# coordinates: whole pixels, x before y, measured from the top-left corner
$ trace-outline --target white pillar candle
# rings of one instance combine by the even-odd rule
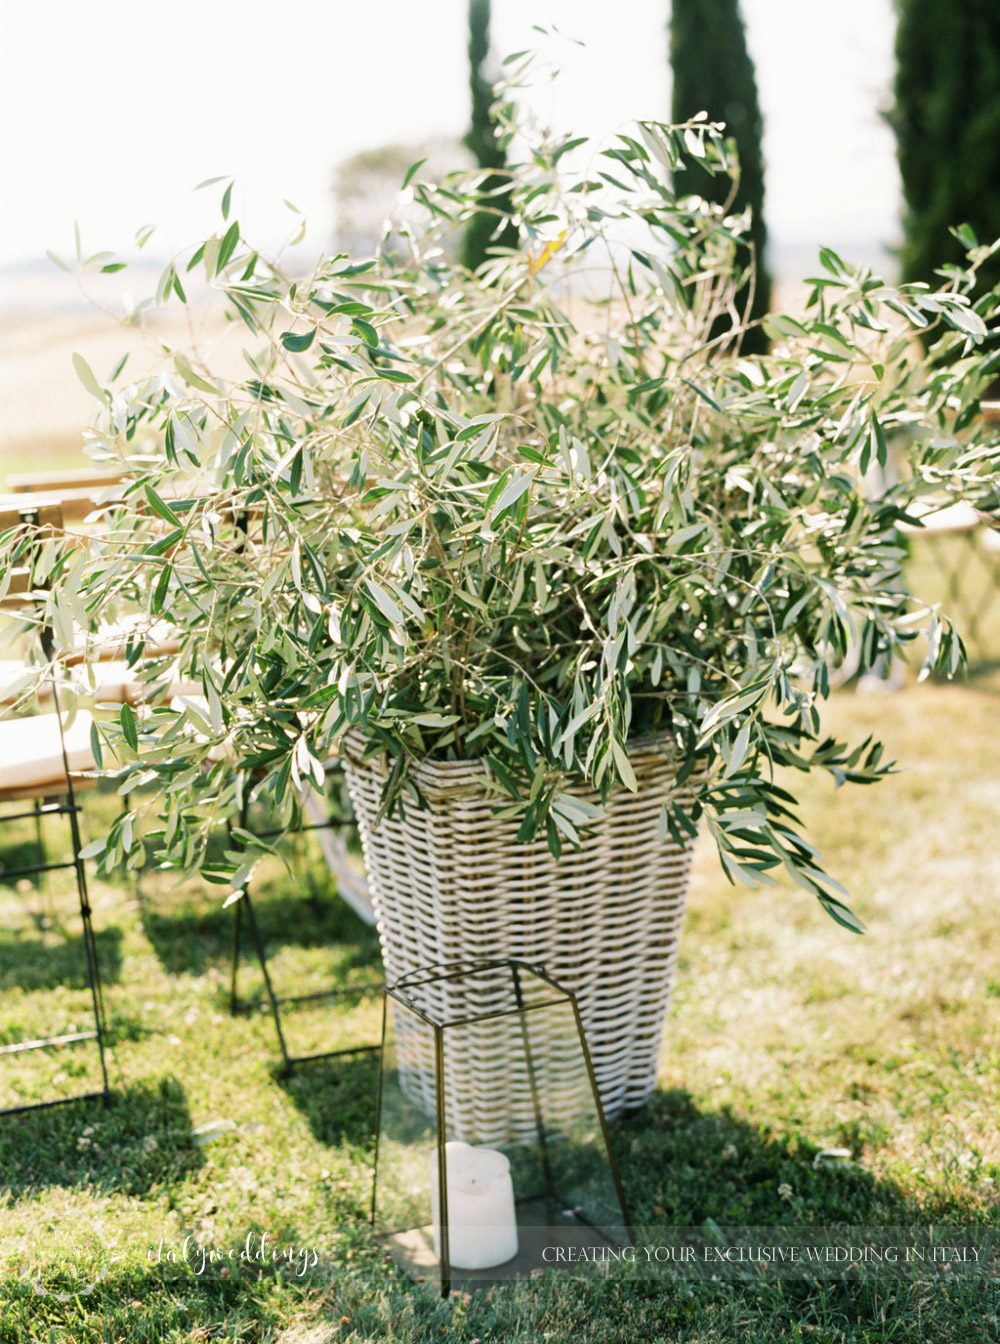
[[[447,1195],[447,1213],[450,1266],[461,1269],[484,1269],[504,1263],[518,1254],[518,1241],[513,1189],[509,1159],[499,1151],[450,1140],[445,1146]],[[434,1248],[439,1260],[441,1255],[438,1161],[436,1151],[431,1159],[431,1193]]]

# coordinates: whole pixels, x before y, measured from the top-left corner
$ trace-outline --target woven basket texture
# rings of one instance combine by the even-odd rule
[[[358,739],[349,739],[342,750],[345,773],[361,835],[388,983],[420,967],[510,957],[536,964],[576,996],[605,1114],[610,1120],[643,1104],[653,1091],[690,875],[691,848],[660,837],[661,807],[671,798],[689,809],[696,789],[692,779],[679,786],[669,741],[654,738],[629,747],[639,791],[615,790],[578,852],[568,845],[557,862],[544,842],[517,843],[518,821],[494,815],[506,796],[489,787],[482,763],[421,762],[411,773],[430,807],[405,806],[405,816],[378,817],[387,770],[384,757],[363,761]],[[495,1023],[446,1034],[447,1120],[451,1132],[469,1142],[487,1142],[530,1130],[533,1110],[519,1027],[515,1018],[499,1030]],[[550,1096],[571,1081],[576,1094],[582,1082],[559,1043],[570,1038],[558,1028],[546,1048],[537,1044],[535,1065]],[[433,1108],[432,1076],[417,1062],[426,1055],[426,1043],[406,1042],[407,1026],[401,1023],[396,1047],[402,1068],[413,1054],[411,1085]],[[489,1010],[489,1003],[450,1005],[442,999],[437,1011],[446,1019]],[[589,788],[573,786],[572,791],[600,808],[600,797]]]

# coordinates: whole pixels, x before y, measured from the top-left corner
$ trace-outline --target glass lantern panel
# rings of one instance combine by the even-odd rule
[[[553,1233],[576,1227],[593,1229],[600,1240],[617,1247],[630,1244],[609,1135],[598,1103],[579,1019],[571,1000],[522,1014],[524,1053],[531,1080],[536,1123],[531,1142],[523,1139],[520,1146],[525,1155],[517,1161],[516,1171],[525,1170],[521,1187],[526,1191],[541,1178],[541,1189],[532,1204],[538,1221],[547,1221]],[[559,1244],[574,1244],[571,1238]]]
[[[381,1069],[374,1199],[373,1210],[377,1226],[385,1233],[396,1233],[410,1229],[428,1229],[431,1222],[431,1175],[438,1137],[435,1029],[408,1007],[389,997],[386,1002],[386,1026]],[[428,1237],[426,1250],[434,1261]]]

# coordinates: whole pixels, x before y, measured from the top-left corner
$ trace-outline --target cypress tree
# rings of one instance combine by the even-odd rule
[[[484,210],[474,215],[467,226],[463,240],[462,262],[473,271],[486,259],[488,246],[517,246],[518,234],[516,227],[509,221],[497,232],[499,221],[497,212],[510,214],[510,196],[499,190],[506,181],[506,154],[497,139],[496,126],[490,113],[493,96],[492,85],[483,72],[489,55],[491,6],[489,0],[469,0],[469,40],[470,84],[472,111],[470,131],[463,140],[481,168],[493,170],[483,183]]]
[[[994,0],[897,0],[895,107],[888,117],[895,133],[904,201],[901,270],[903,280],[933,281],[935,268],[945,263],[964,264],[965,247],[949,233],[949,226],[970,225],[980,243],[992,243],[1000,234],[1000,5]],[[993,258],[980,270],[981,288],[992,286],[1000,277],[1000,259]]]
[[[764,216],[764,169],[762,149],[763,119],[760,111],[753,64],[749,56],[738,0],[672,0],[670,27],[670,58],[673,78],[672,119],[680,123],[705,110],[710,120],[723,122],[736,143],[740,165],[739,186],[729,208],[734,213],[750,207],[752,219],[747,244],[737,249],[737,264],[742,270],[754,257],[756,272],[750,318],[757,319],[766,314],[770,308],[771,278],[766,266],[766,228]],[[714,203],[726,204],[732,185],[723,175],[714,177],[695,162],[675,175],[675,186],[679,195],[696,194]],[[756,326],[743,337],[740,349],[751,354],[767,351],[768,341],[762,329]],[[742,313],[749,297],[749,286],[741,289],[739,306]],[[713,334],[719,335],[729,325],[724,319]]]

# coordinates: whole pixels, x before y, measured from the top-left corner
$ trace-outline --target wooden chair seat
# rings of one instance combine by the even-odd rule
[[[94,662],[74,668],[77,694],[90,702],[138,705],[148,699],[163,700],[180,695],[189,696],[202,695],[202,683],[179,676],[175,669],[169,669],[153,681],[145,682],[142,676],[142,663],[131,666],[124,660]]]
[[[967,532],[983,525],[987,517],[965,502],[960,501],[947,505],[931,502],[916,507],[911,511],[920,517],[921,525],[917,526],[907,523],[899,523],[900,531],[918,536],[930,532],[938,534]]]
[[[129,642],[142,636],[146,657],[170,656],[179,652],[180,642],[175,631],[168,622],[162,621],[144,624],[141,617],[126,616],[114,623],[102,626],[95,638],[95,642],[87,655],[81,653],[76,661],[112,661],[124,658]]]
[[[56,714],[51,713],[0,721],[0,802],[30,796],[53,796],[65,792],[67,780],[60,741],[59,722]],[[86,711],[79,711],[70,727],[65,730],[66,754],[70,772],[74,777],[79,773],[96,769],[90,742],[92,718]]]
[[[0,663],[0,705],[12,705],[31,682],[36,669],[29,668],[23,661],[14,659],[2,659]],[[51,683],[44,681],[37,687],[36,694],[43,699],[50,699],[52,694]]]

